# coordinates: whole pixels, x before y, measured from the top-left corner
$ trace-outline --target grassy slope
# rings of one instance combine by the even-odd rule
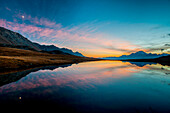
[[[66,64],[77,63],[85,61],[88,61],[97,60],[97,59],[81,57],[71,55],[67,55],[57,54],[57,55],[45,53],[35,52],[37,51],[24,50],[13,48],[4,47],[0,47],[0,74],[3,73],[4,73],[10,70],[21,70],[31,68],[44,66],[49,65],[59,65]]]

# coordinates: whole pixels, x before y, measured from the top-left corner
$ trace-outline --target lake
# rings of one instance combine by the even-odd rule
[[[170,67],[154,63],[134,62],[110,61],[95,61],[91,62],[87,62],[76,64],[68,65],[57,67],[54,66],[31,70],[15,73],[8,75],[0,76],[1,85],[0,88],[0,106],[25,106],[29,107],[38,105],[43,107],[43,106],[55,109],[56,111],[83,112],[95,112],[99,113],[100,112],[104,113],[108,112],[123,113],[143,113],[141,112],[150,113],[166,113],[170,112]]]

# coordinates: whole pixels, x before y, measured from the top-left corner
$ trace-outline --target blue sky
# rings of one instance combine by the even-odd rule
[[[143,50],[147,52],[158,53],[170,53],[170,17],[169,13],[170,9],[170,0],[49,0],[0,0],[0,25],[7,28],[20,33],[29,39],[35,42],[38,42],[42,44],[53,44],[60,47],[66,47],[71,49],[75,51],[79,51],[87,56],[99,57],[110,56],[119,56],[124,54],[128,54],[139,50]]]

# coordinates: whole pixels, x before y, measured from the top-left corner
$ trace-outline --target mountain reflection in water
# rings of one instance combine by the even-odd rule
[[[30,106],[30,103],[38,104],[59,105],[58,108],[63,108],[63,106],[76,112],[100,112],[110,112],[114,111],[121,112],[125,111],[128,112],[136,112],[136,110],[142,112],[151,112],[153,109],[157,112],[168,112],[170,109],[168,106],[170,105],[170,97],[169,99],[170,91],[170,74],[170,66],[163,66],[159,64],[153,64],[151,63],[143,65],[144,63],[140,65],[137,65],[133,63],[117,61],[97,61],[93,62],[88,62],[77,64],[69,65],[61,67],[45,67],[44,69],[40,69],[30,70],[11,75],[3,75],[6,77],[1,76],[0,99],[0,105],[8,105],[9,103],[13,105],[21,104]],[[13,75],[13,80],[7,80],[12,78]],[[22,101],[17,98],[21,99],[22,96]]]

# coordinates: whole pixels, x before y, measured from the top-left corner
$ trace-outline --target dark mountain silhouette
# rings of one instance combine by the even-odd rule
[[[18,33],[12,31],[4,28],[2,27],[0,27],[0,44],[1,46],[10,47],[14,47],[22,49],[30,49],[38,51],[42,51],[37,47],[33,44],[33,43],[23,36]]]
[[[35,45],[43,51],[50,52],[50,53],[61,52],[72,55],[78,56],[82,56],[83,58],[83,55],[81,53],[77,52],[73,52],[72,50],[65,48],[60,48],[53,45],[41,45],[37,43],[34,43],[34,45]]]
[[[2,27],[0,27],[0,46],[9,47],[17,48],[21,49],[32,50],[37,51],[50,53],[55,54],[68,54],[78,56],[82,56],[83,58],[83,55],[81,53],[77,52],[73,52],[72,50],[65,48],[60,48],[53,45],[41,45],[37,43],[34,43],[29,40],[20,34],[7,29]]]
[[[170,54],[164,54],[166,53],[162,54],[158,54],[146,53],[143,51],[139,51],[135,53],[131,53],[130,55],[123,55],[119,57],[106,57],[103,59],[108,59],[119,60],[123,60],[136,59],[153,59],[158,58],[163,56],[167,56]]]

